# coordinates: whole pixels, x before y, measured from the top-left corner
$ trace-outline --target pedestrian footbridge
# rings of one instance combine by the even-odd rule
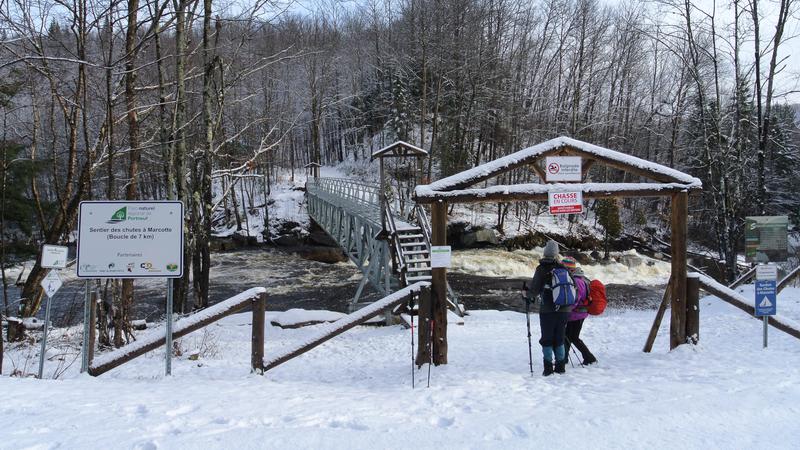
[[[381,189],[379,184],[341,178],[309,178],[306,189],[308,215],[334,239],[363,274],[363,278],[351,303],[351,309],[357,309],[364,288],[368,282],[382,297],[420,281],[431,281],[431,231],[426,212],[421,205],[405,205],[381,199]],[[463,312],[454,294],[449,289],[448,300],[452,307],[460,316]]]

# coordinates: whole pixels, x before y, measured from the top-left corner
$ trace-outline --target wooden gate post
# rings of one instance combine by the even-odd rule
[[[671,308],[670,337],[670,350],[686,342],[686,324],[687,262],[687,239],[688,229],[687,225],[688,207],[688,192],[681,192],[672,195],[671,204],[671,273],[672,285]]]
[[[447,364],[448,345],[447,340],[447,284],[445,268],[432,268],[432,286],[433,318],[433,361],[435,365]],[[446,245],[447,215],[447,203],[441,200],[432,203],[432,246]]]
[[[252,315],[251,350],[251,371],[258,374],[263,374],[264,370],[264,345],[265,317],[266,293],[262,292],[252,301]]]
[[[699,277],[696,273],[688,277],[687,278],[686,309],[686,331],[687,341],[693,344],[697,344],[699,340],[699,294],[700,284]]]

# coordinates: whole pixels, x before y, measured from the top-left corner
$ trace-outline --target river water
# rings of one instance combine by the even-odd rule
[[[210,303],[216,303],[252,287],[263,286],[268,290],[267,310],[282,311],[293,308],[326,310],[346,312],[350,299],[354,296],[362,275],[351,262],[330,264],[306,260],[295,253],[273,248],[253,248],[212,254]],[[455,252],[453,268],[448,274],[449,283],[467,309],[494,309],[524,311],[520,288],[526,279],[527,266],[533,268],[539,258],[523,253],[508,253],[504,259],[503,251],[494,249]],[[653,309],[660,303],[664,288],[658,277],[648,276],[652,268],[643,267],[638,269],[643,282],[615,282],[614,275],[608,275],[607,291],[610,308]],[[53,298],[52,319],[56,326],[73,325],[82,322],[85,281],[75,278],[74,271],[67,269],[62,274],[65,283]],[[135,318],[153,321],[164,317],[166,280],[146,279],[135,283]],[[379,299],[368,284],[362,299],[367,301]],[[8,294],[13,314],[17,291],[14,287]],[[627,273],[619,281],[628,281],[634,274]],[[594,268],[599,273],[608,273],[609,269]],[[482,264],[489,271],[473,270]],[[515,264],[514,270],[504,267],[506,263]],[[38,317],[43,318],[45,312],[43,307]],[[626,271],[617,267],[614,272]]]

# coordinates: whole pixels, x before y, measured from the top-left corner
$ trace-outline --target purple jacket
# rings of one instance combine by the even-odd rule
[[[576,286],[577,297],[578,297],[576,305],[571,312],[568,318],[568,321],[576,321],[584,319],[589,315],[587,311],[589,284],[587,279],[579,275],[574,275],[573,278],[575,282]]]

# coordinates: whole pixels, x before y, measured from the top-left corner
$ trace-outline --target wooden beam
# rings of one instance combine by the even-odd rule
[[[671,287],[672,281],[670,279],[665,288],[661,303],[658,308],[656,316],[652,325],[644,347],[643,352],[647,353],[651,352],[654,343],[656,338],[665,312],[669,304],[669,300],[671,297]]]
[[[800,276],[800,265],[794,269],[781,280],[780,281],[777,286],[777,291],[778,293],[788,286],[791,281]]]
[[[322,326],[317,333],[308,338],[303,340],[295,346],[287,349],[269,358],[264,364],[264,370],[266,371],[305,353],[332,338],[380,314],[386,309],[391,309],[409,300],[409,295],[415,295],[429,286],[428,282],[418,282],[389,295],[336,321]]]
[[[734,289],[748,281],[754,277],[756,272],[756,265],[742,275],[731,284],[728,286],[730,289]]]
[[[590,170],[594,164],[595,163],[595,159],[588,159],[583,163],[582,168],[581,180],[585,181]]]
[[[173,338],[179,338],[204,327],[224,317],[237,312],[251,305],[252,299],[257,297],[259,293],[265,292],[264,288],[253,288],[243,293],[177,321],[173,330]],[[94,364],[89,366],[88,373],[93,376],[98,376],[137,357],[164,345],[166,340],[163,329],[157,334],[150,334],[130,344],[98,357]]]
[[[532,168],[533,171],[539,178],[543,183],[546,182],[546,175],[542,168],[538,164],[540,160],[535,160],[527,167]]]
[[[433,315],[432,319],[433,331],[433,361],[434,365],[447,364],[448,360],[447,325],[447,284],[445,268],[432,268],[432,305]],[[446,245],[447,219],[447,203],[443,201],[432,204],[432,211],[431,222],[432,226],[431,245],[436,246]]]
[[[450,203],[510,202],[519,201],[548,201],[548,193],[533,193],[475,192],[465,191],[461,193],[445,192],[439,193],[435,191],[431,194],[415,195],[415,202],[425,204],[431,204],[440,200],[444,200]],[[597,199],[619,197],[656,197],[673,196],[677,192],[687,191],[685,187],[677,187],[672,189],[633,189],[583,192],[583,199]]]
[[[699,340],[700,317],[699,316],[699,288],[700,290],[699,278],[696,273],[691,276],[687,276],[686,309],[685,333],[689,342],[693,344],[697,344]]]
[[[263,374],[264,368],[263,360],[264,354],[265,317],[266,293],[261,293],[255,298],[251,299],[252,305],[252,319],[251,342],[251,371],[259,374]]]
[[[686,342],[686,332],[685,323],[686,319],[687,265],[686,257],[687,247],[687,237],[688,195],[685,191],[672,195],[671,222],[671,274],[672,282],[670,337],[670,350]]]
[[[699,280],[701,288],[707,292],[738,308],[752,316],[755,314],[753,302],[745,302],[736,292],[729,288],[716,284],[713,280],[707,279],[701,276]],[[800,330],[792,327],[785,323],[771,317],[768,324],[796,338],[800,339]],[[758,316],[757,319],[762,320]]]

